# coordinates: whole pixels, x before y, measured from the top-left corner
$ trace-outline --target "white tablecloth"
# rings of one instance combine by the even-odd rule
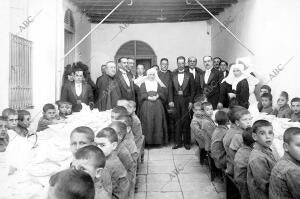
[[[48,189],[48,182],[50,176],[58,171],[68,168],[70,163],[72,160],[72,155],[69,147],[70,145],[70,134],[73,129],[79,126],[87,126],[93,129],[95,133],[107,126],[110,122],[110,111],[100,112],[97,110],[90,111],[85,105],[83,109],[80,113],[74,113],[67,118],[64,123],[56,124],[45,130],[37,133],[38,136],[37,147],[32,148],[32,144],[26,139],[18,136],[10,142],[6,152],[5,151],[7,170],[7,174],[10,165],[18,169],[13,175],[7,176],[5,185],[7,186],[1,188],[0,197],[2,199],[6,198],[11,199],[21,198],[23,199],[46,198],[46,194]]]

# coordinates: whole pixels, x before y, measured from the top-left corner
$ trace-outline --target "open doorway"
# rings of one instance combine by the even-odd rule
[[[136,68],[137,64],[143,64],[146,70],[150,68],[153,65],[157,64],[157,57],[150,45],[142,41],[133,40],[125,43],[119,48],[115,56],[115,58],[116,62],[119,58],[124,57],[130,57],[134,59],[136,64],[135,65],[131,70],[135,77],[136,73]]]

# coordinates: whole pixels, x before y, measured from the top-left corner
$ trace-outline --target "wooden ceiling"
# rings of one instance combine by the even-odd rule
[[[105,23],[143,23],[172,22],[195,21],[201,21],[210,19],[212,17],[204,10],[193,0],[188,0],[188,5],[185,0],[133,0],[133,5],[131,6],[127,5],[132,1],[130,0],[126,0],[116,11],[105,20]],[[82,13],[88,17],[91,23],[97,23],[101,21],[121,0],[70,0],[78,6]],[[237,0],[198,0],[215,15],[216,15],[224,10],[224,8],[228,7],[232,4],[237,2]]]

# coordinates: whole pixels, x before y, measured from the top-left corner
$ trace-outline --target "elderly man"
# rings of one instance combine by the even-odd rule
[[[220,69],[220,66],[221,58],[217,57],[214,57],[213,60],[213,67],[218,70]]]
[[[117,81],[115,76],[116,74],[116,64],[112,61],[110,61],[106,63],[105,71],[99,79],[97,83],[97,89],[98,97],[96,103],[97,108],[98,107],[99,111],[103,111],[111,109],[117,105],[117,101],[122,98],[121,97],[121,92]]]
[[[172,80],[173,90],[173,95],[170,101],[169,105],[170,107],[175,106],[176,112],[176,121],[175,144],[173,147],[174,150],[183,146],[188,150],[190,149],[191,136],[189,131],[190,127],[190,121],[189,112],[191,109],[193,104],[193,100],[195,95],[194,82],[193,75],[184,69],[185,65],[185,57],[181,56],[177,58],[177,63],[178,69],[173,72]]]
[[[222,80],[221,74],[219,70],[213,67],[213,61],[211,56],[204,56],[203,58],[203,62],[205,67],[205,71],[203,75],[204,84],[203,82],[204,93],[208,101],[212,104],[214,109],[216,109],[218,104],[220,88],[220,84]]]
[[[188,68],[186,70],[193,74],[193,78],[195,87],[195,99],[192,100],[194,100],[198,97],[203,93],[203,79],[202,81],[204,71],[197,67],[197,58],[192,56],[188,58]]]
[[[128,62],[127,58],[123,57],[121,58],[120,58],[118,62],[119,66],[119,70],[117,71],[116,78],[120,88],[121,92],[121,97],[122,99],[131,100],[135,101],[135,95],[134,84],[132,78],[132,74],[128,72]]]

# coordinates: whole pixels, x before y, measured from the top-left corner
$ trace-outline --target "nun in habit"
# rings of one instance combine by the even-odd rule
[[[250,94],[249,89],[249,84],[247,78],[251,77],[249,75],[251,74],[246,74],[245,72],[244,65],[240,64],[235,64],[231,66],[230,71],[228,75],[221,83],[225,82],[231,85],[231,90],[228,94],[229,98],[229,105],[238,105],[246,108],[247,110],[249,107],[249,98]]]
[[[158,78],[157,72],[155,68],[150,68],[152,69],[147,70],[147,77],[140,87],[140,98],[141,102],[140,115],[140,119],[141,121],[143,134],[145,135],[145,143],[149,145],[161,145],[166,144],[168,139],[167,128],[167,123],[164,108],[162,102],[166,100],[165,91],[166,88],[162,81]]]

